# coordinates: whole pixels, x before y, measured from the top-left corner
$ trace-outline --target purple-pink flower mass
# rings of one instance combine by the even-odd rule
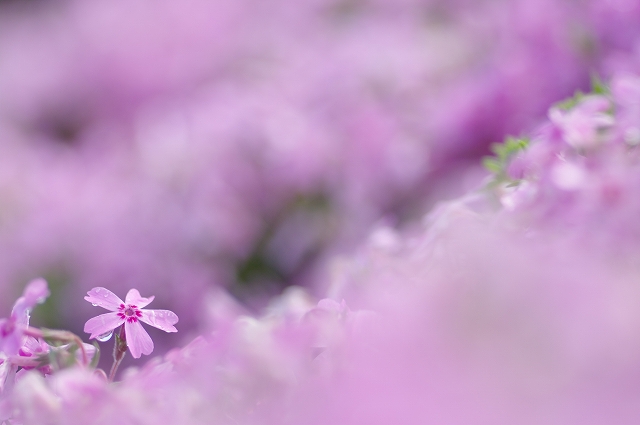
[[[111,0],[107,2],[0,0],[0,425],[353,425],[512,425],[638,425],[640,417],[640,2],[633,0]]]

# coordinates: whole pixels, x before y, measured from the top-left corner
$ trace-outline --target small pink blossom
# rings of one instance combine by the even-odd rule
[[[564,111],[557,107],[553,108],[549,111],[549,118],[551,122],[559,128],[566,143],[575,148],[592,148],[597,146],[602,141],[601,132],[615,124],[613,117],[608,111],[612,107],[610,100],[603,96],[590,95],[586,97],[575,107],[568,111]]]
[[[52,347],[43,340],[44,339],[27,336],[25,341],[17,355],[9,357],[10,363],[23,369],[17,373],[17,378],[27,370],[36,369],[45,375],[53,373],[53,369],[47,357],[60,352],[68,352],[72,344],[66,344]],[[92,345],[83,343],[83,348],[89,360],[93,358],[96,352],[96,348]],[[74,352],[76,360],[81,363],[83,362],[82,353],[80,350]]]
[[[111,311],[95,317],[86,322],[84,331],[91,334],[92,339],[109,332],[124,324],[127,346],[134,358],[138,358],[143,354],[148,355],[154,350],[154,344],[150,337],[141,325],[140,321],[167,332],[178,332],[173,325],[178,322],[178,316],[170,310],[153,310],[141,309],[153,301],[154,296],[147,298],[142,297],[137,289],[132,289],[128,292],[124,301],[107,289],[102,287],[96,287],[89,291],[84,299],[90,302],[95,306],[99,306]]]
[[[0,320],[0,350],[8,355],[12,355],[17,354],[20,348],[24,343],[25,337],[22,330],[29,325],[29,315],[30,311],[35,305],[43,302],[48,297],[49,293],[48,287],[46,281],[40,278],[32,281],[26,286],[21,297],[16,300],[9,318]]]

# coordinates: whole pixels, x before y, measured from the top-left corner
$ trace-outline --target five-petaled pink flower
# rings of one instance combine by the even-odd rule
[[[153,301],[154,296],[147,298],[142,297],[137,289],[132,289],[128,292],[124,301],[107,289],[102,287],[96,287],[89,291],[84,299],[90,302],[95,306],[99,306],[111,311],[88,320],[85,325],[84,331],[91,334],[90,338],[92,339],[109,332],[124,324],[126,343],[133,357],[138,358],[143,354],[148,355],[153,351],[154,345],[149,335],[139,322],[141,321],[166,332],[178,332],[173,325],[178,322],[178,315],[168,310],[151,310],[141,309]]]

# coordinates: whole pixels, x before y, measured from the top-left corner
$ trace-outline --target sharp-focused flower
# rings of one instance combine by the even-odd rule
[[[147,298],[142,297],[137,289],[130,289],[124,301],[107,289],[102,287],[96,287],[89,291],[84,299],[90,302],[95,306],[99,306],[111,311],[95,317],[86,322],[84,331],[91,334],[91,339],[110,332],[124,324],[127,345],[133,357],[138,358],[143,354],[148,355],[154,350],[154,344],[150,337],[141,325],[140,321],[167,332],[178,332],[174,326],[178,321],[178,316],[170,310],[153,310],[141,309],[153,301],[154,296]]]

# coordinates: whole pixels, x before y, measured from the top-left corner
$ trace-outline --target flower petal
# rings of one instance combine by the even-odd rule
[[[10,373],[12,365],[11,364],[7,359],[0,359],[0,393],[4,392],[4,387],[7,380],[7,378]],[[17,370],[17,367],[14,368]],[[4,419],[5,418],[0,418],[0,419]]]
[[[138,359],[143,354],[148,355],[154,350],[154,344],[150,337],[139,321],[130,322],[126,321],[125,323],[126,343],[133,357]]]
[[[43,352],[42,347],[40,342],[36,339],[30,336],[25,339],[23,346],[20,348],[19,353],[20,355],[30,357],[36,353]]]
[[[101,287],[96,287],[87,292],[87,296],[83,298],[94,305],[99,306],[111,311],[116,311],[124,302],[117,296],[112,292],[105,288]]]
[[[124,323],[125,319],[120,318],[117,313],[111,312],[100,315],[88,320],[85,324],[84,331],[91,334],[90,339],[96,338],[98,336],[113,330],[114,329]]]
[[[93,358],[96,353],[96,348],[94,345],[86,344],[88,343],[84,343],[82,344],[89,361]],[[80,350],[76,350],[76,357],[80,360],[82,354]]]
[[[131,289],[127,294],[125,300],[127,304],[134,305],[138,308],[143,308],[149,304],[154,300],[155,296],[152,296],[148,298],[141,297],[140,292],[136,289]]]
[[[167,310],[141,310],[142,316],[138,319],[143,322],[169,333],[176,332],[178,331],[173,325],[179,321],[178,316],[171,311]]]
[[[32,281],[26,286],[21,297],[17,299],[12,309],[11,316],[17,323],[21,324],[28,325],[29,317],[28,313],[36,304],[41,303],[49,296],[50,292],[49,292],[47,283],[44,279],[40,278]]]

